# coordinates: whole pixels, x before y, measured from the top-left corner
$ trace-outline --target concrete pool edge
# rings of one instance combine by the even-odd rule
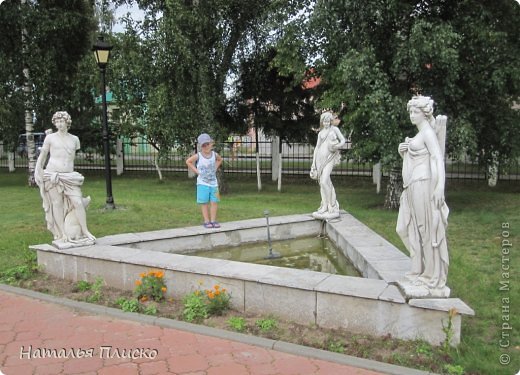
[[[273,239],[284,239],[319,233],[323,229],[334,243],[344,251],[366,278],[333,275],[312,271],[285,269],[276,267],[181,255],[161,252],[160,248],[172,239],[178,242],[180,246],[206,248],[229,242],[246,242],[265,238],[265,219],[255,219],[224,223],[220,229],[205,229],[200,226],[140,233],[124,234],[100,238],[95,245],[61,250],[47,244],[30,246],[37,251],[38,263],[47,273],[69,280],[92,280],[101,276],[107,285],[125,290],[133,290],[135,281],[140,273],[152,268],[164,270],[167,287],[176,299],[199,288],[207,288],[218,283],[232,293],[232,306],[239,311],[272,315],[304,324],[315,324],[329,328],[345,328],[352,332],[382,336],[387,335],[404,339],[423,339],[436,345],[445,341],[444,327],[448,319],[448,311],[454,307],[458,312],[452,320],[454,335],[451,343],[456,346],[460,341],[461,315],[474,315],[474,311],[458,298],[438,299],[406,300],[394,282],[408,269],[408,257],[348,213],[343,213],[340,221],[324,225],[309,215],[291,215],[270,218]],[[143,247],[154,248],[147,251]]]

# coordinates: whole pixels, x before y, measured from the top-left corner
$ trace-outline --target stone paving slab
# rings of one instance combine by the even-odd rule
[[[277,341],[156,317],[124,312],[114,309],[60,298],[23,289],[0,285],[0,372],[7,375],[46,374],[222,374],[230,375],[251,374],[330,374],[359,375],[395,374],[403,375],[426,374],[421,371]]]

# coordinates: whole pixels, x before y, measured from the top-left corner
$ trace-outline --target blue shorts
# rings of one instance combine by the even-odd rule
[[[200,204],[207,204],[210,202],[219,202],[220,200],[220,196],[218,187],[203,185],[197,185],[197,203]]]

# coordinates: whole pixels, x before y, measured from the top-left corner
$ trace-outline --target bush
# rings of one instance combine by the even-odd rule
[[[205,290],[207,301],[206,300],[208,313],[211,315],[221,315],[229,309],[230,303],[230,296],[227,292],[225,288],[222,288],[218,285],[214,285],[213,289]]]
[[[81,280],[77,282],[74,287],[74,291],[84,292],[92,289],[92,284],[89,282],[84,280]]]
[[[160,301],[164,300],[167,289],[163,279],[164,275],[164,272],[159,270],[154,270],[147,272],[140,274],[140,279],[135,282],[136,287],[134,293],[141,302],[145,302],[149,299],[156,301]]]
[[[183,302],[184,305],[183,316],[184,319],[189,322],[198,322],[208,317],[208,307],[204,300],[204,298],[200,292],[201,291],[196,291],[184,297]]]
[[[244,318],[242,317],[232,317],[228,319],[227,323],[229,327],[238,332],[242,332],[245,330],[246,326],[246,322]]]
[[[255,322],[256,326],[263,332],[267,332],[272,330],[276,328],[277,326],[277,322],[275,319],[271,318],[268,318],[264,319],[260,319]]]
[[[211,315],[222,315],[225,311],[229,309],[231,296],[227,292],[225,288],[222,288],[218,285],[214,285],[212,289],[206,289],[203,294],[200,290],[198,290],[186,296],[183,301],[184,307],[183,315],[185,320],[190,322],[195,321],[199,321],[206,318]]]
[[[86,298],[86,301],[92,303],[96,303],[100,301],[103,296],[103,292],[102,291],[104,282],[103,278],[99,277],[97,277],[94,283],[89,287],[89,289],[94,292]]]
[[[123,297],[122,297],[116,300],[116,302],[119,306],[124,312],[139,312],[140,308],[140,304],[138,300],[136,299],[127,299]]]

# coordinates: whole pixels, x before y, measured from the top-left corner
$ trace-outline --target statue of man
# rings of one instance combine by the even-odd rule
[[[66,243],[75,244],[94,244],[95,237],[87,229],[85,208],[90,201],[90,197],[82,198],[81,187],[85,178],[79,173],[74,171],[75,152],[81,147],[78,137],[68,133],[72,121],[70,115],[64,111],[58,111],[53,115],[52,122],[58,131],[46,136],[39,156],[36,163],[35,180],[39,187],[43,202],[47,227],[53,234],[56,245]],[[45,165],[48,156],[48,161]]]

